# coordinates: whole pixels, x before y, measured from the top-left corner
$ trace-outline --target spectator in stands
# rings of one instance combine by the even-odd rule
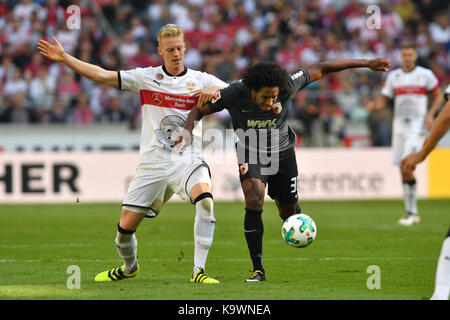
[[[63,123],[67,121],[67,112],[63,105],[63,104],[60,98],[56,97],[54,100],[50,110],[45,114],[42,120],[43,122],[58,123]]]
[[[30,107],[30,103],[26,100],[26,96],[24,92],[18,92],[12,97],[12,101],[11,105],[4,109],[0,117],[0,122],[17,123],[34,123],[38,122],[37,116],[34,110]]]
[[[71,116],[71,122],[79,124],[92,124],[94,120],[94,116],[92,111],[88,103],[88,99],[86,95],[84,94],[80,94],[78,100],[78,102]]]
[[[25,71],[29,71],[32,73],[32,77],[34,78],[37,77],[41,66],[43,65],[43,57],[38,52],[34,52],[36,53],[33,53],[31,60],[25,67]]]
[[[66,70],[66,71],[63,75],[62,80],[57,90],[58,96],[61,97],[62,101],[64,105],[68,105],[72,103],[73,100],[77,98],[77,96],[81,93],[81,89],[79,83],[76,81],[74,73],[70,70]]]
[[[132,59],[138,54],[139,50],[139,45],[133,38],[133,34],[131,30],[129,30],[125,35],[121,44],[119,48],[119,51],[120,57],[125,64],[130,65]]]
[[[45,65],[41,65],[39,69],[38,76],[32,79],[29,86],[29,95],[31,99],[36,105],[43,106],[47,108],[51,105],[54,98],[55,91],[56,87],[56,81],[48,73],[47,67]]]
[[[342,141],[345,136],[345,118],[343,113],[337,106],[334,101],[328,100],[324,105],[320,118],[321,119],[325,135],[325,146],[331,147],[335,147],[342,146]]]
[[[370,133],[371,145],[377,147],[390,146],[391,142],[392,113],[392,111],[388,108],[376,109],[373,100],[367,97],[363,97],[362,102],[368,113],[367,122]]]
[[[13,72],[13,77],[10,79],[6,81],[4,88],[4,94],[8,96],[14,96],[19,93],[21,93],[26,94],[28,87],[26,81],[25,81],[21,71],[19,68],[15,68]]]
[[[316,105],[312,104],[308,99],[307,95],[303,90],[296,95],[294,102],[295,108],[295,118],[301,122],[301,127],[294,128],[297,134],[301,136],[303,146],[314,146],[313,142],[317,139],[313,135],[313,130],[318,119],[320,114],[319,110]]]
[[[450,28],[448,16],[448,9],[447,12],[445,11],[437,13],[434,20],[429,26],[429,31],[432,40],[436,43],[448,45],[450,44]]]
[[[342,87],[338,90],[334,94],[338,107],[342,110],[344,114],[347,119],[352,119],[353,110],[357,108],[361,108],[360,97],[359,93],[355,89],[355,87],[351,80],[347,78],[345,78],[342,83]]]
[[[1,64],[0,65],[0,88],[2,88],[5,83],[10,79],[12,79],[14,74],[14,69],[15,71],[16,67],[13,62],[11,57],[8,55],[4,55],[1,60],[2,60]]]
[[[122,104],[120,96],[114,96],[110,101],[109,107],[107,109],[103,118],[104,121],[111,122],[111,123],[122,122],[126,120],[127,119],[127,115],[124,110],[123,112],[122,105]]]
[[[40,5],[31,0],[21,0],[20,3],[15,6],[13,12],[14,18],[15,18],[21,21],[25,22],[30,20],[33,13],[34,12],[38,12],[40,9]]]

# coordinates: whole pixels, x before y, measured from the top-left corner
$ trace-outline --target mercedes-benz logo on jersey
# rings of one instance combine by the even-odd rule
[[[153,93],[152,96],[152,100],[155,105],[159,105],[158,106],[162,104],[163,100],[163,96],[159,93]]]
[[[159,142],[163,144],[164,148],[168,149],[172,149],[174,143],[181,134],[181,132],[184,128],[185,122],[181,117],[174,115],[170,115],[163,118],[160,123],[160,128],[155,131],[157,137]]]

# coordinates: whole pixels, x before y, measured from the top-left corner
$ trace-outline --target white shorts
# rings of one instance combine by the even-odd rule
[[[403,158],[412,153],[418,152],[422,147],[425,140],[425,134],[419,134],[411,133],[409,134],[393,134],[392,142],[393,156],[393,163],[400,166]]]
[[[155,155],[154,160],[150,163],[142,163],[137,166],[136,174],[130,183],[127,193],[122,205],[136,212],[145,212],[147,217],[154,217],[160,212],[162,205],[170,199],[175,192],[184,200],[194,201],[189,197],[190,189],[198,183],[205,183],[212,186],[208,165],[198,156],[172,156],[169,151],[162,150]]]

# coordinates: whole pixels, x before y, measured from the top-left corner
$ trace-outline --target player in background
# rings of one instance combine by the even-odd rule
[[[401,170],[401,161],[406,155],[418,151],[422,145],[427,131],[431,128],[435,114],[443,102],[437,79],[431,70],[416,65],[417,55],[415,45],[411,43],[402,44],[401,53],[402,67],[390,72],[376,101],[375,107],[380,109],[385,107],[389,99],[394,99],[393,133],[392,137],[393,163],[399,166],[402,180],[405,215],[397,222],[401,225],[408,226],[420,223],[420,219],[417,204],[417,183],[413,173]],[[427,112],[429,92],[433,97],[431,105]]]
[[[426,158],[436,146],[438,142],[444,135],[450,127],[450,84],[445,92],[447,102],[437,118],[432,128],[429,136],[426,140],[422,148],[416,153],[411,154],[402,160],[402,169],[408,174],[413,172],[417,164],[425,160]],[[450,227],[446,237],[443,243],[437,266],[434,292],[431,298],[433,300],[448,300],[450,292]]]
[[[205,115],[227,109],[231,115],[234,131],[240,140],[236,145],[241,185],[245,199],[244,233],[253,265],[253,274],[245,281],[250,282],[258,282],[266,280],[265,270],[262,261],[262,242],[264,229],[262,217],[265,188],[268,184],[268,195],[275,200],[280,218],[284,221],[293,214],[302,212],[298,202],[298,171],[295,150],[296,136],[288,123],[288,109],[297,92],[312,82],[319,80],[327,74],[353,68],[366,67],[376,71],[387,71],[389,67],[389,59],[375,59],[371,60],[361,59],[324,62],[300,69],[290,74],[276,63],[261,62],[247,68],[244,72],[242,79],[219,91],[211,101],[200,108],[194,108],[189,115],[185,125],[186,133],[176,142],[176,148],[182,148],[190,143],[191,133],[196,123]]]
[[[81,75],[98,83],[113,86],[123,90],[130,90],[141,94],[142,126],[140,149],[140,162],[137,167],[136,174],[130,184],[123,204],[115,242],[119,256],[125,261],[123,266],[102,272],[95,277],[95,281],[114,281],[136,276],[139,271],[137,256],[137,241],[135,232],[144,217],[153,218],[158,215],[163,204],[176,192],[182,199],[191,201],[197,207],[194,225],[194,267],[190,281],[200,283],[218,283],[219,281],[205,274],[205,265],[209,249],[212,243],[215,225],[209,168],[199,155],[200,147],[194,146],[182,154],[172,153],[172,146],[191,109],[210,100],[218,89],[226,87],[226,83],[212,75],[186,68],[184,64],[185,45],[183,31],[177,25],[169,24],[160,29],[158,36],[158,52],[164,62],[163,66],[142,68],[124,71],[111,71],[79,60],[65,52],[63,48],[56,38],[52,38],[55,45],[41,39],[36,46],[41,54],[50,59],[63,63]],[[201,127],[193,134],[201,135]]]

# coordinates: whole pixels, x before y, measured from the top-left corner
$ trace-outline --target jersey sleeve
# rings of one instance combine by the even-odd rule
[[[129,90],[135,92],[139,92],[142,87],[141,84],[142,74],[144,69],[142,68],[137,68],[135,69],[128,70],[124,71],[124,70],[119,71],[119,85],[121,90]]]
[[[444,96],[445,94],[445,100],[448,101],[450,100],[450,84],[445,90]]]
[[[303,68],[300,69],[289,74],[288,79],[287,85],[286,85],[288,90],[293,94],[295,94],[300,90],[307,86],[311,81],[310,80],[310,76],[307,70]]]
[[[431,92],[436,90],[439,89],[439,82],[437,78],[431,70],[430,70],[428,74],[427,89],[427,90]]]
[[[392,99],[394,95],[392,80],[392,73],[390,73],[386,79],[386,80],[382,88],[381,93],[382,95]]]
[[[214,97],[209,103],[210,111],[211,109],[212,113],[218,112],[224,109],[224,108],[228,108],[234,104],[234,101],[239,94],[239,92],[237,88],[234,84],[232,84],[227,87],[218,91]]]
[[[219,79],[213,75],[206,73],[204,73],[203,82],[203,88],[208,88],[212,86],[217,86],[224,87],[224,88],[228,86],[229,85],[225,82]]]

